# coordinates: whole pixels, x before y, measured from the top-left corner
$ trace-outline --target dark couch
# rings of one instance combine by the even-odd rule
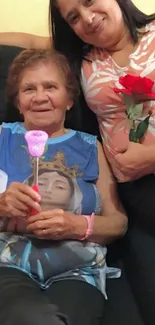
[[[124,239],[109,246],[108,259],[108,264],[120,267],[122,268],[122,277],[119,279],[107,280],[107,286],[108,298],[104,325],[155,325],[155,261],[154,254],[151,255],[151,248],[155,246],[155,239],[140,229],[140,225],[134,225],[128,232]],[[21,50],[20,48],[7,46],[0,46],[0,125],[3,121],[8,122],[12,122],[21,119],[16,109],[13,106],[6,102],[5,90],[8,68],[12,60]],[[88,109],[81,97],[67,117],[66,126],[95,134],[98,134],[98,128],[95,116]],[[149,257],[153,255],[153,259]]]

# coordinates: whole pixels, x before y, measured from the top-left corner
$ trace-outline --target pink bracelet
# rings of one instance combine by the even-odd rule
[[[80,239],[82,241],[87,239],[92,235],[94,226],[94,221],[95,213],[90,214],[92,215],[82,215],[86,218],[87,222],[87,229],[84,237]]]

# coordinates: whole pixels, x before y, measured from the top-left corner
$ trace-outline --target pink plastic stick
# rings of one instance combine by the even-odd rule
[[[33,131],[29,131],[25,134],[25,138],[26,140],[28,145],[28,149],[31,156],[36,157],[41,157],[43,155],[45,148],[46,142],[48,138],[48,134],[46,132],[42,131],[32,130]]]
[[[34,130],[35,131],[29,131],[25,134],[25,138],[27,142],[29,153],[32,157],[35,157],[34,172],[34,183],[32,187],[39,195],[38,177],[38,171],[39,157],[41,157],[44,152],[47,139],[48,139],[48,134],[46,133],[47,132]],[[37,211],[33,209],[30,211],[30,215],[34,215],[37,214]]]

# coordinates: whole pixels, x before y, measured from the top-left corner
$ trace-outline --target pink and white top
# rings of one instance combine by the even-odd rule
[[[145,31],[137,48],[129,57],[129,64],[125,67],[119,67],[108,53],[106,50],[94,48],[89,55],[91,62],[84,60],[82,66],[82,73],[81,80],[84,93],[88,106],[94,111],[97,116],[104,147],[105,153],[115,176],[119,182],[131,181],[133,178],[128,175],[123,174],[118,170],[115,158],[115,155],[122,149],[128,148],[130,124],[125,113],[126,109],[125,103],[121,94],[114,91],[113,88],[116,87],[120,88],[119,77],[128,74],[149,78],[155,81],[155,21],[154,21],[145,27]],[[144,102],[142,116],[136,122],[142,121],[148,114],[151,110],[152,112],[148,129],[142,141],[143,144],[148,145],[155,142],[155,100]],[[143,176],[139,173],[137,178]]]

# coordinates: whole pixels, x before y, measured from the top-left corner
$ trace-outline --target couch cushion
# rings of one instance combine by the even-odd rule
[[[18,112],[13,106],[12,104],[7,102],[6,97],[5,90],[8,72],[9,67],[12,61],[16,55],[18,55],[22,49],[18,47],[8,46],[0,46],[0,124],[4,121],[8,122],[12,122],[17,120],[21,120],[21,118]]]
[[[21,52],[22,48],[11,46],[6,46],[0,45],[0,78],[7,78],[8,70],[10,64],[16,55],[17,55]],[[1,82],[0,84],[1,86]]]

